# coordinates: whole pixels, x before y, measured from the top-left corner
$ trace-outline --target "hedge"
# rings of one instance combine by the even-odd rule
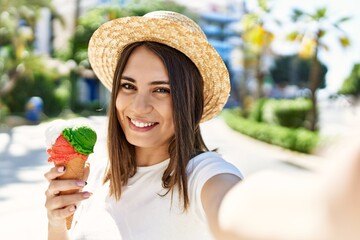
[[[295,99],[269,99],[262,103],[263,108],[262,111],[262,116],[261,120],[266,123],[279,125],[290,128],[298,128],[305,127],[307,120],[307,116],[310,111],[312,107],[312,103],[309,99],[301,98]]]
[[[237,113],[240,112],[236,109],[226,109],[221,113],[224,119],[228,126],[237,131],[243,134],[265,142],[279,146],[287,149],[304,153],[311,153],[315,149],[319,142],[319,135],[317,132],[313,132],[303,128],[297,128],[297,129],[257,122],[244,118]]]

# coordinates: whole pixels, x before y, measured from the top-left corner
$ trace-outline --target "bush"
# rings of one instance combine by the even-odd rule
[[[269,124],[273,124],[291,128],[295,128],[306,127],[307,119],[308,114],[312,107],[311,100],[303,98],[299,98],[297,99],[271,99],[267,100],[263,107],[262,117],[262,121]]]
[[[338,90],[338,94],[351,95],[356,96],[360,96],[360,63],[354,65],[350,74],[344,81],[339,91]]]
[[[288,149],[304,153],[309,153],[313,151],[318,144],[319,140],[319,136],[316,132],[312,132],[308,130],[300,128],[298,129],[294,129],[280,126],[276,126],[264,123],[256,122],[242,117],[232,109],[225,109],[222,114],[224,118],[226,123],[233,129],[241,133],[262,141],[282,147]]]
[[[266,98],[260,98],[262,99],[258,99],[251,107],[250,112],[248,118],[251,120],[258,122],[262,122],[263,120],[263,108],[267,100]]]
[[[44,113],[49,116],[56,116],[68,105],[70,89],[68,88],[67,79],[62,76],[55,70],[47,67],[43,64],[42,68],[35,68],[31,76],[24,76],[17,80],[16,84],[12,90],[4,95],[3,98],[4,103],[8,106],[11,113],[16,114],[22,114],[25,110],[26,102],[33,96],[38,96],[44,101]]]
[[[3,122],[8,114],[9,112],[9,110],[7,106],[0,100],[0,122]]]

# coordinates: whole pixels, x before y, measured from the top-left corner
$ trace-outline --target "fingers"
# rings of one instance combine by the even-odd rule
[[[75,189],[76,190],[81,190],[87,183],[86,181],[88,178],[90,170],[90,166],[87,162],[84,169],[84,175],[82,181],[81,179],[77,180],[59,180],[57,179],[65,173],[65,166],[56,166],[52,168],[47,172],[44,175],[44,176],[50,184],[48,188],[45,193],[47,197],[51,197],[52,196],[57,195],[62,191],[66,191]]]
[[[86,192],[80,192],[82,193],[78,193],[69,195],[60,195],[50,199],[47,199],[45,206],[47,208],[47,212],[49,223],[50,224],[54,226],[63,226],[64,223],[65,225],[65,219],[70,216],[76,211],[77,207],[77,203],[90,197],[92,193]]]
[[[49,223],[52,223],[52,225],[62,225],[67,217],[71,216],[75,211],[77,207],[78,203],[89,198],[92,194],[92,193],[85,191],[67,195],[50,195],[50,191],[47,191],[46,196],[47,194],[45,205],[46,210],[47,208],[47,212]]]
[[[65,191],[74,190],[74,192],[77,192],[77,190],[80,190],[88,183],[82,180],[52,180],[50,183],[48,188],[45,193],[46,196],[49,197],[55,196],[59,194],[60,192]]]
[[[86,164],[84,171],[84,179],[59,179],[65,172],[65,166],[56,166],[52,168],[43,175],[49,183],[47,190],[45,192],[46,199],[45,206],[47,210],[49,223],[58,224],[64,224],[65,218],[71,215],[75,212],[77,204],[82,201],[89,198],[92,194],[86,191],[85,192],[81,192],[83,188],[87,183],[86,181],[89,175],[90,169],[89,164]],[[60,195],[61,192],[64,192],[64,194]]]
[[[44,176],[49,182],[52,180],[57,179],[55,178],[59,177],[65,173],[65,166],[58,166],[51,168],[50,171],[45,173]]]
[[[56,210],[65,209],[67,208],[75,205],[75,207],[77,203],[81,201],[89,198],[92,194],[89,192],[88,192],[84,191],[86,192],[81,192],[73,194],[66,195],[62,195],[56,196],[52,198],[48,198],[45,204],[45,207],[49,210]],[[72,209],[67,209],[70,210]]]
[[[57,209],[52,211],[48,211],[48,215],[49,219],[53,219],[53,222],[57,220],[62,220],[70,216],[74,213],[76,209],[76,205],[72,205],[59,209]]]

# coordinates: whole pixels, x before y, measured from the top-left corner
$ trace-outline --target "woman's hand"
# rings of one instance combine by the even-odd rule
[[[65,166],[57,166],[52,168],[44,174],[45,178],[48,180],[49,184],[48,188],[45,193],[46,197],[46,201],[45,206],[47,210],[48,220],[49,224],[49,228],[52,227],[65,230],[66,228],[66,218],[70,216],[74,213],[79,202],[88,198],[92,195],[88,192],[81,192],[82,188],[87,184],[86,181],[88,177],[89,173],[89,166],[87,163],[84,170],[84,178],[80,180],[62,180],[56,179],[65,173]],[[79,192],[73,194],[65,195],[58,195],[62,191],[72,190],[70,189],[79,189]]]
[[[219,223],[221,228],[239,237],[234,239],[287,239],[324,239],[328,240],[347,239],[360,239],[360,125],[355,125],[351,134],[327,146],[321,154],[327,164],[316,172],[299,173],[272,171],[264,171],[254,174],[237,184],[228,191],[221,203],[218,215]]]

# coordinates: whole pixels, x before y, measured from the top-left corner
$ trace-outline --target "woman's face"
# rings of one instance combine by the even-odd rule
[[[140,46],[133,51],[125,67],[120,80],[121,85],[116,99],[116,107],[120,123],[127,139],[130,143],[138,147],[147,148],[152,148],[157,151],[161,149],[164,151],[168,149],[169,141],[174,134],[174,126],[172,114],[172,103],[169,78],[166,69],[161,60],[158,56],[143,46]]]

